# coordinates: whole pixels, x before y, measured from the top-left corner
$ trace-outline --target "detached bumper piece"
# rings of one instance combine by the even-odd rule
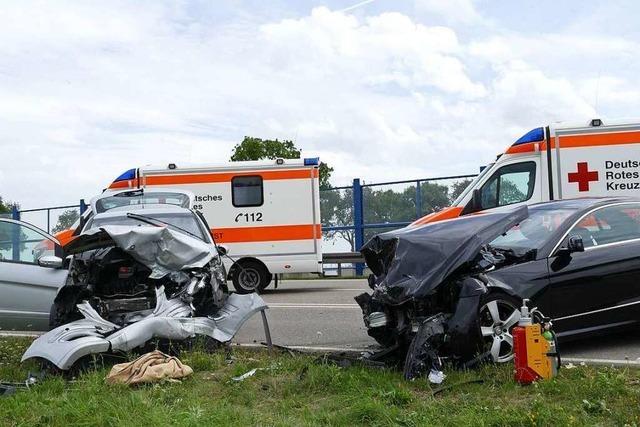
[[[237,295],[231,294],[224,305],[213,317],[190,317],[192,312],[190,307],[178,298],[167,300],[164,287],[156,288],[157,303],[155,310],[145,318],[124,327],[119,326],[104,319],[86,302],[77,305],[84,318],[61,326],[52,330],[36,339],[23,355],[22,361],[33,358],[46,359],[62,370],[68,370],[82,357],[92,354],[121,351],[128,351],[138,347],[155,338],[175,340],[182,340],[199,335],[208,336],[222,343],[230,341],[246,321],[258,312],[262,312],[264,321],[264,312],[268,307],[261,297],[256,294]],[[265,334],[269,332],[265,322]]]

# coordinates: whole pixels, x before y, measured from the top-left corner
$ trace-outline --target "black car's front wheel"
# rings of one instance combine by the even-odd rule
[[[514,353],[512,330],[517,324],[520,318],[519,302],[518,299],[502,293],[491,293],[482,298],[479,314],[481,329],[486,351],[490,352],[494,362],[499,363],[507,362],[513,359]]]

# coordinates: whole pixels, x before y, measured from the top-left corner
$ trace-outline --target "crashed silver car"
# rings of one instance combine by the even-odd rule
[[[66,254],[71,256],[67,281],[57,294],[51,312],[50,322],[52,330],[35,340],[25,353],[22,359],[38,358],[46,360],[62,370],[70,369],[79,359],[92,354],[128,351],[144,345],[153,339],[182,340],[199,335],[207,336],[219,342],[229,342],[245,321],[254,314],[267,308],[263,300],[256,294],[240,295],[228,293],[225,268],[221,260],[221,252],[212,238],[205,220],[195,212],[181,207],[167,205],[147,206],[143,209],[134,210],[130,207],[115,208],[92,217],[80,235],[64,247]]]

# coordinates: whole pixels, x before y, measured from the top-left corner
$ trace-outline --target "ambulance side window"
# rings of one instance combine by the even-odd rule
[[[482,187],[480,191],[481,209],[488,209],[500,206],[504,206],[525,201],[531,198],[535,187],[535,174],[536,166],[535,162],[523,162],[504,166],[497,170],[487,182]]]
[[[252,207],[261,206],[263,203],[263,181],[261,176],[236,176],[231,180],[232,190],[232,203],[234,207]]]

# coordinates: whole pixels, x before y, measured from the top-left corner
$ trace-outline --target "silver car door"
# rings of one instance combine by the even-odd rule
[[[54,255],[59,247],[57,240],[38,228],[23,222],[7,219],[0,219],[0,327],[1,331],[14,330],[48,330],[48,322],[50,309],[58,289],[64,284],[68,273],[66,269],[38,266],[38,258],[47,255]]]

